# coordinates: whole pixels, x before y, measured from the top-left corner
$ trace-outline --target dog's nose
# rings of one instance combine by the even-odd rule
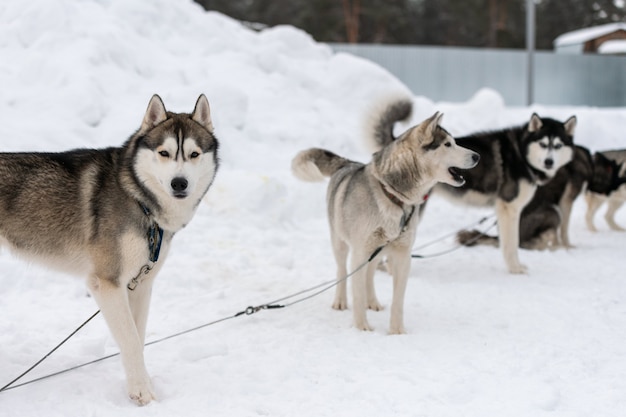
[[[478,163],[480,159],[480,155],[477,153],[473,153],[472,157],[472,161],[475,163]]]
[[[545,167],[549,169],[550,167],[551,169],[554,164],[554,160],[550,158],[549,158],[544,161]]]
[[[178,192],[186,190],[187,186],[188,186],[188,182],[185,178],[181,177],[175,177],[171,182],[171,186],[174,191],[178,191]]]

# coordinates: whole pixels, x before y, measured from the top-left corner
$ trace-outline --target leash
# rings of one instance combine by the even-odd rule
[[[234,314],[158,339],[148,342],[143,346],[149,346],[205,328],[219,323],[245,315],[251,315],[262,310],[279,309],[288,307],[310,299],[328,290],[349,278],[372,261],[392,240],[379,247],[371,254],[369,258],[340,280],[332,280],[275,300],[268,303],[262,304],[255,306],[249,306],[245,309]],[[100,313],[100,309],[86,320],[50,351],[33,365],[17,377],[0,389],[0,393],[27,385],[56,376],[100,362],[120,355],[119,352],[84,363],[53,373],[18,384],[14,384],[34,369],[65,343],[88,323]],[[283,304],[276,304],[316,290],[318,291],[287,303]],[[139,277],[143,272],[143,268],[138,275]]]
[[[134,291],[141,281],[142,275],[147,275],[158,261],[164,232],[157,222],[151,216],[151,212],[142,202],[137,201],[144,214],[152,221],[147,233],[147,239],[149,254],[148,259],[148,263],[142,266],[136,276],[131,279],[127,285],[127,290]],[[44,356],[24,372],[0,389],[0,393],[7,390],[15,388],[79,368],[112,357],[119,355],[119,353],[68,369],[17,385],[12,385],[30,372],[64,344],[95,317],[101,312],[98,310]]]
[[[446,250],[425,255],[413,253],[410,257],[417,259],[425,259],[440,256],[451,253],[463,247],[465,245],[458,244],[458,245]],[[415,251],[423,249],[450,237],[454,236],[460,231],[454,231],[440,237],[413,249]],[[495,212],[491,214],[483,217],[477,221],[470,224],[462,228],[461,230],[469,229],[469,228],[483,224],[488,220],[495,217]],[[485,233],[487,232],[497,225],[497,220],[495,220],[481,233]],[[480,239],[480,235],[469,240],[468,243],[472,243]]]
[[[249,306],[245,309],[234,314],[149,342],[143,346],[150,346],[177,337],[223,322],[245,315],[251,315],[263,310],[280,309],[295,305],[315,297],[325,292],[351,277],[374,260],[379,253],[391,243],[398,239],[406,229],[415,210],[414,205],[408,215],[404,213],[400,222],[400,232],[397,237],[376,248],[368,258],[343,278],[330,280],[275,300],[255,306]],[[17,377],[0,389],[0,393],[47,379],[109,359],[120,355],[119,352],[37,378],[18,384],[14,384],[26,375],[58,349],[87,324],[101,312],[99,310],[86,320],[41,359]],[[137,276],[131,280],[132,286],[129,282],[128,289],[132,291],[140,281],[139,277],[143,274],[147,274],[152,268],[145,264],[140,270]],[[305,294],[309,294],[281,305],[279,303]],[[491,215],[479,220],[478,225],[495,215]],[[421,248],[429,246],[449,235],[422,246]],[[150,251],[156,246],[154,241],[150,241]],[[158,249],[156,249],[156,260],[151,257],[150,261],[156,262],[158,258]],[[160,249],[160,235],[157,242]],[[419,255],[412,255],[412,257],[426,257]],[[149,233],[154,236],[152,227]],[[429,256],[437,256],[438,254]]]
[[[46,359],[66,342],[75,334],[94,318],[101,312],[98,310],[90,317],[58,344],[54,348],[38,361],[20,375],[4,386],[0,388],[0,392],[1,392],[18,387],[27,384],[25,383],[13,386],[13,384],[19,380],[31,371]],[[34,382],[33,380],[28,382]]]

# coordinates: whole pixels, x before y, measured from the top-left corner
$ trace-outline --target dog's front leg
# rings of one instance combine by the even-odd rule
[[[140,339],[143,345],[145,342],[145,337],[149,310],[152,290],[155,273],[151,272],[149,276],[142,280],[140,284],[133,290],[128,292],[129,302],[130,307],[134,322]]]
[[[518,255],[518,248],[520,241],[519,226],[520,228],[520,217],[523,209],[533,197],[536,189],[536,185],[523,181],[519,183],[518,195],[513,200],[507,201],[500,199],[496,199],[496,212],[500,234],[500,244],[504,258],[510,273],[518,274],[527,273],[527,268],[520,263]]]
[[[381,258],[380,253],[376,258],[371,261],[367,266],[366,294],[367,296],[367,308],[376,311],[380,311],[384,309],[380,303],[377,298],[375,289],[374,280],[375,273],[380,263]]]
[[[89,281],[90,290],[98,305],[119,348],[123,365],[125,370],[129,397],[140,405],[144,405],[156,398],[149,376],[144,363],[143,344],[130,308],[128,296],[128,289],[113,280],[93,276]]]
[[[338,310],[344,310],[348,308],[347,295],[347,276],[348,272],[346,267],[349,250],[348,244],[333,235],[332,237],[333,253],[336,261],[337,269],[336,278],[338,283],[336,288],[334,301],[331,308]]]
[[[519,226],[521,210],[518,210],[514,204],[509,203],[499,200],[496,204],[496,211],[497,215],[501,249],[507,266],[510,273],[519,274],[527,273],[527,268],[520,263],[518,255],[519,235]]]
[[[390,317],[390,323],[389,334],[402,334],[406,333],[403,322],[403,311],[404,301],[408,277],[410,271],[411,259],[410,248],[394,249],[389,256],[391,260],[391,271],[393,278],[393,293]]]
[[[560,212],[561,216],[560,233],[560,241],[563,246],[567,249],[575,247],[571,243],[569,237],[569,227],[571,215],[573,204],[574,199],[570,199],[563,197],[559,205]]]
[[[358,270],[352,277],[353,303],[353,308],[354,326],[361,330],[370,331],[374,329],[369,324],[366,317],[367,307],[367,291],[366,286],[367,270],[367,266]],[[362,262],[368,258],[368,254],[361,251],[354,251],[351,261],[351,267],[353,271],[362,266]]]

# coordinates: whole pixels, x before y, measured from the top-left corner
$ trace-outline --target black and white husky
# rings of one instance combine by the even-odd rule
[[[213,133],[209,104],[204,94],[199,97],[192,114],[167,112],[161,99],[156,94],[150,101],[141,126],[122,146],[103,149],[81,149],[58,153],[0,153],[0,243],[22,257],[86,277],[90,292],[96,301],[120,350],[130,398],[139,404],[147,404],[156,397],[144,362],[143,349],[152,285],[155,276],[165,260],[174,234],[188,224],[212,183],[218,167],[217,151],[218,143]]]
[[[538,186],[545,184],[552,179],[558,170],[572,159],[574,152],[573,136],[576,125],[576,116],[571,116],[565,123],[549,118],[543,118],[534,113],[528,122],[523,126],[457,138],[457,143],[480,154],[481,158],[477,166],[461,172],[466,181],[463,186],[454,188],[441,184],[434,188],[436,193],[449,197],[454,201],[477,205],[495,205],[500,238],[500,245],[508,270],[512,273],[524,273],[528,270],[520,263],[518,255],[518,246],[520,239],[520,216],[523,209],[532,199]]]
[[[538,250],[564,248],[573,248],[569,233],[569,225],[574,201],[585,190],[589,202],[599,200],[601,202],[609,198],[611,208],[611,200],[620,194],[620,189],[625,189],[626,178],[619,176],[624,168],[598,151],[592,156],[589,150],[577,144],[574,149],[574,155],[571,161],[559,169],[553,179],[546,184],[538,187],[533,198],[524,208],[521,214],[520,225],[520,239],[519,243],[521,248]],[[497,236],[491,236],[475,230],[458,232],[457,238],[460,243],[469,246],[484,244],[498,246],[499,240]],[[623,194],[622,200],[626,199],[626,194]],[[612,212],[608,210],[607,215]]]
[[[606,158],[615,163],[611,166],[604,166],[604,169],[598,169],[595,173],[596,176],[608,179],[611,186],[604,190],[604,192],[588,189],[585,194],[585,198],[587,203],[586,222],[588,229],[592,231],[597,231],[594,222],[594,217],[599,208],[606,202],[608,206],[604,216],[607,223],[612,230],[622,231],[626,230],[615,221],[615,214],[626,201],[626,149],[614,150],[598,152],[594,153],[594,161],[598,158]]]

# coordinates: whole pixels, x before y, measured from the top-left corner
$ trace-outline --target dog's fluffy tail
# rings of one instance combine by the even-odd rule
[[[296,177],[302,180],[311,182],[316,181],[321,181],[325,178],[330,176],[340,169],[354,162],[323,149],[317,148],[313,148],[299,152],[292,161],[292,171]]]
[[[457,233],[457,242],[462,245],[469,247],[479,245],[486,245],[498,247],[499,245],[499,241],[498,237],[485,234],[477,230],[463,230]]]
[[[412,99],[405,94],[397,94],[388,97],[375,105],[368,113],[365,123],[365,131],[366,145],[372,152],[376,152],[395,140],[393,129],[396,122],[408,120],[411,116],[413,108],[413,104]]]

